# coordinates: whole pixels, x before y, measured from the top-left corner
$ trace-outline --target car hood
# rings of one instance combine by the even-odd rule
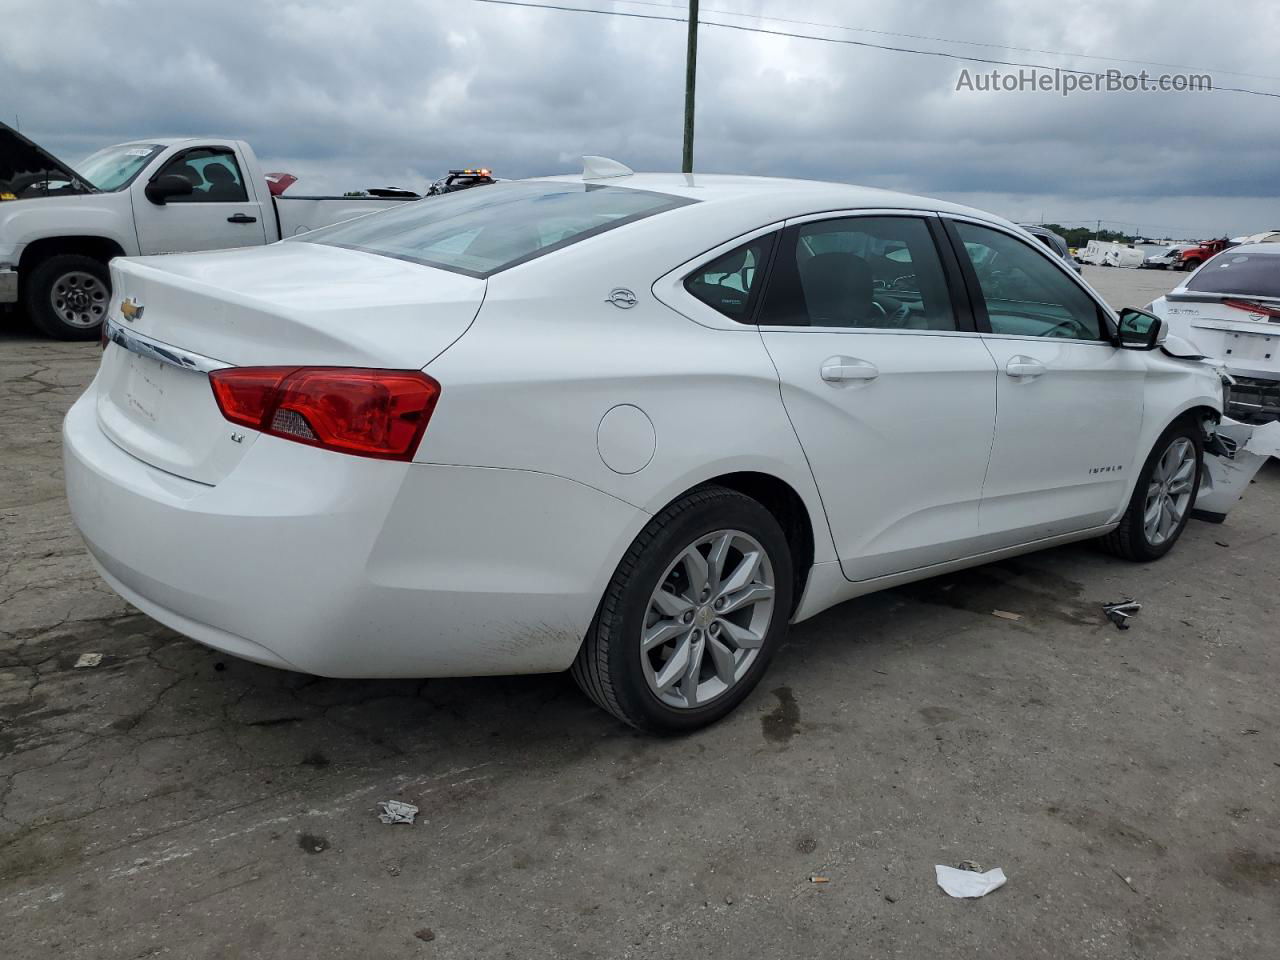
[[[0,121],[0,202],[28,199],[49,196],[98,192],[71,168],[32,141]]]

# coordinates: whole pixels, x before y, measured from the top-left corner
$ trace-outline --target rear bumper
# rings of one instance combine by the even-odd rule
[[[215,487],[194,483],[150,467],[117,447],[98,427],[92,389],[72,407],[63,425],[66,489],[73,518],[107,583],[146,614],[203,644],[255,662],[331,677],[413,677],[546,672],[564,669],[572,662],[618,557],[648,517],[629,504],[570,480],[529,471],[398,463],[338,455],[267,436],[259,437],[233,472]]]

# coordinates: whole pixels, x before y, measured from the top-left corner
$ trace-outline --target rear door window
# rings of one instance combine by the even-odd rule
[[[327,244],[411,261],[481,278],[629,223],[695,202],[689,199],[658,192],[596,184],[554,181],[519,181],[482,186],[404,204],[391,211],[356,219],[308,233],[297,241]]]
[[[759,320],[762,324],[885,329],[953,331],[958,327],[939,255],[926,222],[922,218],[903,216],[844,217],[808,222],[788,229],[778,252]]]

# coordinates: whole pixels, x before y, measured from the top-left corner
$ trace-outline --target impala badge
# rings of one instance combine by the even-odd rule
[[[124,319],[131,322],[142,317],[145,308],[133,298],[122,300],[120,307],[120,312]]]
[[[626,288],[614,288],[610,293],[606,300],[615,306],[624,309],[629,309],[633,307],[637,304],[638,300],[634,292]]]

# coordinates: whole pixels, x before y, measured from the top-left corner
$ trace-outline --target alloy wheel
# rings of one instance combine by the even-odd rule
[[[1187,437],[1176,437],[1157,461],[1150,480],[1144,507],[1143,523],[1146,540],[1153,546],[1163,545],[1178,528],[1191,504],[1196,468],[1196,453],[1194,444]]]
[[[740,530],[721,530],[703,536],[680,552],[660,579],[646,609],[640,640],[640,655],[649,689],[666,705],[684,710],[702,706],[730,690],[747,674],[759,654],[773,618],[775,599],[774,569],[765,549],[757,540]]]

